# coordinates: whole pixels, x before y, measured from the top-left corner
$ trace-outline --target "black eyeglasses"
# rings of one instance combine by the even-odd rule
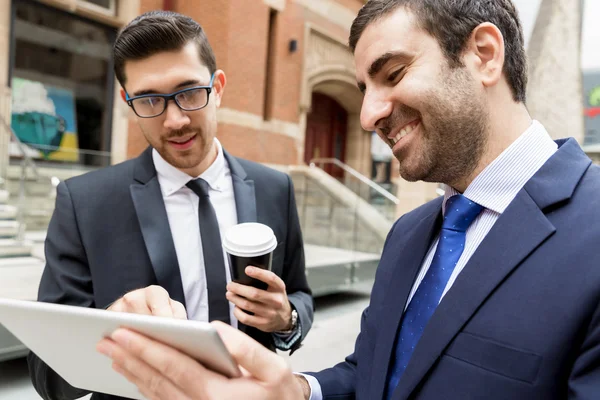
[[[130,98],[126,93],[126,102],[140,118],[152,118],[161,115],[166,109],[169,100],[174,100],[178,107],[184,111],[194,111],[199,110],[207,106],[212,88],[215,75],[213,74],[210,81],[209,86],[199,86],[188,88],[169,94],[149,94],[137,96]]]

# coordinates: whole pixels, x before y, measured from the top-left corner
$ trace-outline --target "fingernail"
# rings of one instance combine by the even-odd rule
[[[254,267],[248,266],[246,269],[246,273],[253,273],[255,269]]]
[[[117,343],[127,348],[129,347],[129,343],[131,338],[131,334],[126,330],[124,329],[118,329],[112,333],[111,338]]]

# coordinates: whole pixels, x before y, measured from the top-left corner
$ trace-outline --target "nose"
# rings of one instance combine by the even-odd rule
[[[169,130],[177,130],[181,129],[187,125],[191,122],[189,116],[185,112],[180,109],[174,101],[169,101],[166,108],[165,113],[164,127]]]
[[[368,131],[375,131],[384,120],[390,116],[393,109],[392,102],[388,100],[383,96],[377,92],[367,91],[364,97],[361,110],[360,118],[362,127]]]

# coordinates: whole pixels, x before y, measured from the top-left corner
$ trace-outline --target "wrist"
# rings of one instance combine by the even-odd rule
[[[292,308],[291,309],[290,316],[284,328],[282,329],[277,330],[276,333],[286,334],[290,334],[296,329],[298,322],[298,315],[296,310]]]
[[[303,397],[305,400],[309,400],[311,395],[311,389],[309,384],[305,377],[301,375],[295,375],[297,381],[299,386],[300,386]]]

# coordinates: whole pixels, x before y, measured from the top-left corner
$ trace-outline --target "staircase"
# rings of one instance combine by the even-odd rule
[[[45,263],[41,259],[31,256],[37,243],[32,240],[19,238],[23,235],[22,226],[17,220],[18,212],[17,206],[9,204],[9,194],[7,190],[0,190],[0,298],[4,297],[28,300],[36,300],[38,284]],[[0,325],[0,361],[16,358],[27,354],[27,349],[18,340]]]

